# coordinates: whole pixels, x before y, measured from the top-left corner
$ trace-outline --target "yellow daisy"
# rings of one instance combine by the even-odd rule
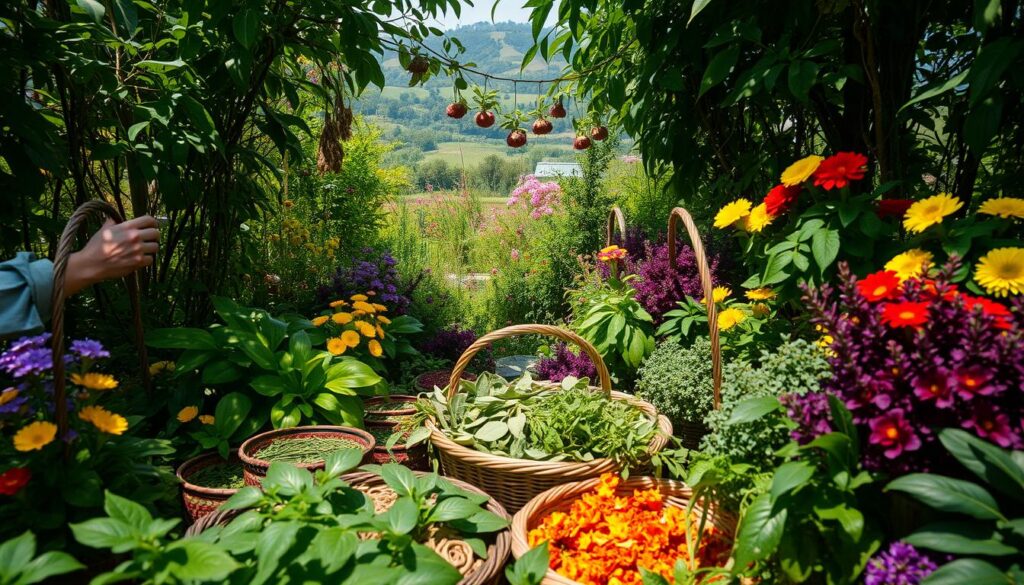
[[[312,319],[312,324],[318,327],[323,325],[329,320],[329,316],[319,316]]]
[[[29,424],[22,428],[14,435],[13,440],[15,449],[22,452],[37,450],[41,449],[54,440],[58,428],[52,423],[44,421],[38,421]]]
[[[366,315],[366,312],[361,310],[353,310],[350,314],[354,317],[362,317]]]
[[[361,294],[355,294],[350,297],[350,301],[356,302],[360,301],[364,302],[368,300],[368,296]]]
[[[718,318],[718,327],[720,331],[726,331],[745,320],[746,316],[741,310],[734,308],[727,308],[719,313]]]
[[[342,333],[341,338],[345,345],[351,348],[357,347],[360,342],[360,338],[359,334],[355,331],[351,330],[347,330]]]
[[[102,432],[114,435],[122,435],[128,428],[128,422],[123,416],[111,412],[99,406],[96,405],[83,407],[79,413],[79,418],[92,424]]]
[[[376,311],[375,307],[371,304],[364,301],[355,301],[352,305],[354,309],[362,311],[366,313],[375,313]]]
[[[933,267],[933,257],[931,253],[920,249],[911,249],[894,257],[884,265],[884,269],[895,272],[898,278],[901,282],[909,278],[915,277],[925,273]]]
[[[199,418],[200,422],[205,425],[213,425],[215,422],[215,417],[212,415],[201,415]]]
[[[387,311],[387,307],[385,305],[377,303],[373,303],[372,305],[376,310],[378,312],[385,312]]]
[[[792,186],[800,184],[807,180],[817,169],[824,157],[816,155],[810,155],[792,164],[783,171],[780,178],[781,183],[786,186]]]
[[[342,325],[350,323],[353,319],[353,314],[344,312],[338,312],[331,316],[333,322]]]
[[[731,288],[724,286],[718,286],[713,288],[712,295],[713,301],[716,303],[721,303],[732,294]],[[701,298],[701,304],[706,304],[706,297]]]
[[[750,300],[760,301],[761,300],[769,300],[776,297],[776,292],[771,289],[766,287],[748,290],[745,294],[746,298]]]
[[[1024,248],[1012,247],[992,249],[979,260],[975,272],[975,281],[980,285],[985,288],[988,293],[998,297],[1002,297],[1024,293]]]
[[[391,320],[386,317],[382,315],[377,315],[376,318],[379,323],[382,323],[386,325],[391,323]]]
[[[716,228],[723,229],[750,215],[752,205],[749,200],[741,198],[722,207],[715,217],[714,224]]]
[[[751,307],[751,311],[753,316],[758,318],[762,318],[767,317],[770,313],[770,308],[767,304],[763,303],[754,303]]]
[[[193,420],[197,416],[199,411],[198,407],[194,406],[186,406],[180,410],[176,417],[179,422],[183,423],[187,423]]]
[[[340,355],[344,353],[348,347],[342,338],[335,337],[328,340],[327,343],[327,350],[333,355]]]
[[[753,207],[748,216],[744,220],[743,229],[748,232],[757,233],[761,232],[764,228],[771,223],[773,219],[771,215],[767,213],[767,208],[765,202]]]
[[[371,339],[368,344],[368,349],[371,355],[375,357],[380,357],[383,353],[383,349],[380,343],[375,339]]]
[[[915,202],[905,212],[903,223],[904,227],[910,232],[919,233],[931,226],[942,222],[943,218],[954,213],[963,207],[963,203],[956,197],[948,193],[941,193],[931,197]]]
[[[157,361],[149,366],[149,373],[152,377],[164,371],[173,372],[175,369],[175,362],[171,361]]]
[[[978,213],[993,215],[1005,218],[1013,217],[1020,218],[1024,218],[1024,199],[1009,197],[1001,197],[987,200],[980,206]]]
[[[108,390],[118,387],[118,382],[112,376],[93,372],[83,374],[73,373],[70,376],[71,383],[93,390]]]
[[[343,300],[335,300],[328,304],[332,308],[336,308],[340,306],[345,306],[349,303]]]
[[[373,325],[367,322],[361,321],[356,321],[355,324],[356,329],[365,337],[371,338],[376,336],[376,331]]]

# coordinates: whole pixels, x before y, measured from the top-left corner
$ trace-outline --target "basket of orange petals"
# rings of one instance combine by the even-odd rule
[[[542,585],[604,585],[608,583],[639,584],[645,582],[640,569],[659,574],[671,583],[676,563],[681,560],[691,573],[704,576],[705,582],[716,580],[715,575],[724,573],[731,552],[735,521],[730,516],[716,512],[713,506],[703,507],[692,501],[692,490],[683,482],[649,477],[635,477],[625,480],[612,473],[607,473],[598,478],[561,485],[541,493],[514,515],[512,526],[512,553],[518,559],[532,548],[547,542],[551,563],[542,581]]]

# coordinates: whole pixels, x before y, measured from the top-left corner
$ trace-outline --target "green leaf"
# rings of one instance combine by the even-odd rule
[[[1010,585],[1014,582],[996,567],[987,562],[976,559],[958,559],[940,567],[921,582],[921,585],[963,585],[967,584],[974,585]]]
[[[740,51],[740,44],[734,44],[715,55],[711,60],[702,78],[698,95],[698,99],[711,89],[725,80],[728,75],[735,65],[738,59]]]
[[[326,371],[328,381],[326,387],[334,392],[338,389],[354,389],[371,387],[381,382],[382,378],[368,365],[354,358],[344,357],[330,366]]]
[[[967,144],[978,154],[983,153],[990,144],[991,140],[999,130],[1003,109],[1003,98],[999,95],[989,95],[972,106],[964,122],[964,138]]]
[[[135,141],[139,133],[150,125],[150,121],[145,121],[136,123],[129,127],[127,134],[129,140]]]
[[[480,506],[465,498],[461,497],[448,497],[438,502],[431,511],[430,516],[430,522],[447,522],[453,520],[469,518],[481,510]]]
[[[421,544],[413,542],[410,546],[412,553],[412,565],[408,567],[409,572],[403,574],[395,581],[395,585],[434,585],[450,583],[454,584],[460,581],[462,576],[450,563],[431,549]],[[394,569],[385,569],[389,575],[393,574]],[[385,582],[382,580],[367,582],[371,583]]]
[[[277,396],[286,393],[288,389],[287,379],[275,374],[264,375],[258,376],[249,381],[249,385],[258,393],[264,396]]]
[[[201,379],[204,384],[212,385],[233,382],[241,378],[244,372],[234,364],[227,360],[222,359],[210,362],[203,368]]]
[[[390,530],[397,534],[407,534],[417,526],[418,520],[418,509],[417,505],[413,499],[407,496],[404,496],[397,499],[386,513],[386,519]]]
[[[222,505],[223,509],[232,510],[239,510],[254,507],[262,498],[262,493],[259,488],[252,486],[243,487],[233,495]]]
[[[487,510],[481,510],[469,518],[449,521],[449,525],[456,530],[465,534],[472,534],[496,532],[504,529],[509,526],[509,522],[503,518]]]
[[[184,561],[176,554],[170,554],[162,556],[168,561],[168,571],[178,579],[189,581],[224,581],[239,565],[227,551],[212,543],[194,539],[184,539],[173,543],[167,548],[171,551],[183,551],[185,556]]]
[[[804,60],[797,60],[789,65],[788,72],[788,80],[789,88],[798,101],[807,102],[809,98],[809,92],[816,81],[819,69],[818,64],[812,61]]]
[[[346,448],[330,454],[325,457],[325,472],[331,476],[339,476],[352,470],[359,466],[363,457],[363,453],[361,449],[351,448]]]
[[[415,490],[416,482],[416,477],[409,469],[399,464],[394,463],[390,463],[382,466],[380,475],[387,485],[400,496],[407,496],[412,495]]]
[[[29,563],[35,554],[36,546],[36,540],[34,535],[31,531],[27,531],[17,537],[12,538],[0,544],[0,576],[5,575],[15,575],[21,572],[24,567]]]
[[[783,464],[777,468],[773,476],[770,493],[773,498],[777,498],[781,495],[791,491],[805,484],[814,475],[814,469],[807,461],[791,461]]]
[[[505,422],[497,420],[492,420],[487,422],[473,434],[478,440],[486,442],[491,442],[499,440],[509,433],[509,427]]]
[[[962,465],[995,489],[1019,501],[1024,501],[1024,465],[1018,464],[1010,454],[996,446],[959,429],[944,429],[939,434],[940,442]]]
[[[105,491],[105,496],[104,509],[110,518],[123,522],[130,527],[137,533],[141,533],[153,520],[152,516],[148,510],[140,504],[126,498],[117,495],[109,491]]]
[[[818,267],[823,275],[825,271],[836,259],[840,249],[840,238],[838,230],[830,229],[823,229],[815,232],[812,237],[811,247],[813,256]]]
[[[930,87],[911,99],[901,107],[899,111],[901,112],[908,107],[919,102],[933,98],[957,87],[964,83],[968,74],[970,73],[970,68],[942,83],[933,84]]]
[[[987,520],[999,520],[1004,519],[995,500],[984,488],[972,483],[935,474],[913,473],[901,477],[889,483],[885,489],[905,492],[934,509],[945,512],[966,514],[978,519]]]
[[[773,396],[763,396],[746,399],[738,403],[733,410],[732,414],[727,423],[729,425],[747,423],[761,418],[767,414],[781,409],[781,404],[777,398]]]
[[[742,515],[733,554],[735,561],[735,570],[743,570],[750,563],[766,558],[773,553],[778,546],[782,536],[788,510],[784,508],[776,514],[772,514],[773,502],[770,494],[764,493],[753,500]]]
[[[151,331],[146,334],[146,342],[148,346],[161,349],[185,349],[208,350],[219,349],[211,334],[203,329],[187,328],[166,328]]]
[[[265,490],[276,488],[281,495],[290,496],[296,495],[311,488],[313,484],[312,475],[306,470],[284,462],[276,461],[270,463],[266,476],[261,482]]]
[[[56,551],[49,551],[34,559],[20,571],[21,575],[14,585],[27,585],[42,582],[50,577],[65,574],[87,568],[67,553]]]
[[[134,541],[132,528],[124,522],[108,518],[94,518],[78,524],[71,524],[70,527],[75,538],[81,544],[94,548],[114,548]]]
[[[355,552],[359,543],[359,539],[352,531],[338,527],[320,528],[311,543],[311,549],[329,574],[336,571],[348,562]]]
[[[238,392],[232,392],[220,399],[215,410],[214,427],[219,435],[224,438],[229,438],[245,420],[251,410],[252,402],[247,396]]]
[[[302,526],[298,522],[290,521],[276,521],[266,525],[259,534],[255,550],[258,561],[258,570],[255,582],[264,582],[274,574],[278,567],[280,560],[296,543],[298,532]]]
[[[102,3],[101,3],[96,0],[76,0],[76,4],[85,11],[85,12],[95,23],[100,24],[102,23],[106,10]]]
[[[550,560],[548,543],[545,541],[525,553],[511,565],[505,568],[505,573],[510,585],[535,585],[541,582],[549,567]]]
[[[691,10],[689,18],[687,22],[687,26],[692,22],[694,18],[710,4],[711,0],[694,0]]]
[[[950,521],[928,524],[902,540],[917,547],[960,556],[978,555],[993,556],[1001,556],[1017,554],[1019,550],[1003,543],[991,526],[971,521]]]
[[[242,46],[247,49],[251,48],[256,39],[259,25],[259,15],[255,10],[247,8],[243,10],[234,17],[233,22],[233,31],[236,38]]]

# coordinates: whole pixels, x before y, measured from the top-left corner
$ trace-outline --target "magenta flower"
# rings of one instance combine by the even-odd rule
[[[973,429],[978,436],[993,442],[1005,448],[1020,445],[1020,437],[1011,429],[1009,416],[986,403],[976,402],[972,417],[963,422],[963,428]]]
[[[920,448],[921,442],[910,424],[904,417],[903,409],[896,408],[870,421],[869,426],[871,433],[869,437],[869,443],[882,446],[884,450],[884,455],[889,459],[895,459],[905,451],[914,451]]]
[[[943,368],[937,368],[916,378],[913,383],[914,395],[924,401],[934,400],[937,408],[945,409],[951,407],[954,402],[953,392],[956,385],[956,378]]]
[[[957,378],[958,379],[957,390],[960,397],[965,400],[971,400],[973,396],[978,395],[987,396],[995,393],[999,388],[995,385],[991,383],[992,379],[992,373],[986,369],[977,365],[973,365],[961,369],[958,373]]]

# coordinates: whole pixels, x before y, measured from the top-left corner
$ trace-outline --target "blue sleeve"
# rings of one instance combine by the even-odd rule
[[[44,322],[50,318],[53,277],[52,263],[47,259],[37,260],[31,252],[19,252],[14,259],[0,263],[0,339],[38,333],[44,329]]]

